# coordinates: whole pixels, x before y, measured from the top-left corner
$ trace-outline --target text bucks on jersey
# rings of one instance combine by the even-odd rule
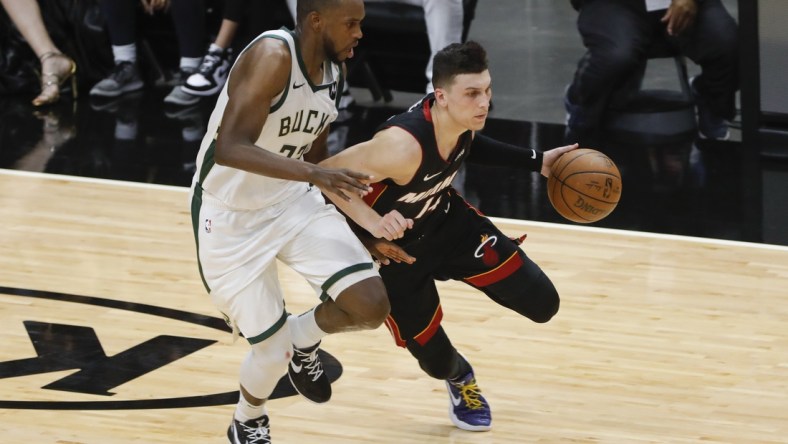
[[[329,121],[330,115],[316,110],[300,110],[291,116],[282,116],[279,120],[279,131],[278,136],[285,139],[289,134],[297,132],[303,132],[315,136],[319,135],[325,128]],[[290,144],[285,144],[281,147],[280,152],[288,157],[300,158],[311,144],[311,142],[298,147]]]

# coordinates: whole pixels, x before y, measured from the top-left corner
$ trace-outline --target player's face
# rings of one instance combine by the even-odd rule
[[[342,5],[326,13],[326,21],[327,25],[324,31],[324,50],[328,58],[335,63],[340,63],[354,56],[354,49],[363,35],[361,31],[361,23],[365,14],[363,0],[344,0]]]
[[[475,74],[461,74],[456,76],[451,84],[445,91],[445,96],[447,101],[449,113],[457,123],[468,129],[476,131],[480,130],[484,127],[489,111],[489,107],[492,94],[490,70],[486,70],[481,73]]]

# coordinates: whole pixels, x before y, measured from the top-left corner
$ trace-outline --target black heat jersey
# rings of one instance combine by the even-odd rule
[[[430,109],[430,105],[434,100],[434,94],[429,94],[406,112],[394,116],[381,125],[379,130],[395,126],[408,131],[420,144],[422,151],[422,161],[417,171],[409,183],[401,186],[389,179],[373,184],[373,191],[365,197],[365,201],[381,215],[393,210],[399,211],[403,216],[414,220],[414,227],[406,231],[404,237],[395,242],[400,245],[404,245],[441,225],[447,216],[450,203],[451,183],[463,161],[469,154],[472,140],[472,132],[468,131],[462,134],[448,159],[443,159],[438,150]]]

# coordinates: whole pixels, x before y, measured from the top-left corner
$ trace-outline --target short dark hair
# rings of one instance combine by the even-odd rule
[[[342,0],[298,0],[296,8],[296,23],[298,23],[305,19],[310,12],[316,11],[320,13],[329,8],[332,8],[338,6]]]
[[[435,54],[433,61],[433,78],[432,82],[435,87],[444,87],[450,83],[454,77],[460,74],[469,74],[480,73],[488,69],[488,63],[486,51],[480,44],[474,41],[467,41],[463,43],[452,43]]]

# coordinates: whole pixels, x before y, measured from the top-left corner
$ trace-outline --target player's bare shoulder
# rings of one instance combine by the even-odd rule
[[[291,62],[291,54],[289,46],[287,42],[281,38],[273,36],[262,37],[249,48],[250,52],[253,52],[255,60],[259,57],[264,57],[267,62],[270,58],[272,62],[285,62],[289,65]]]
[[[386,164],[387,176],[397,183],[408,183],[418,169],[422,159],[422,150],[420,144],[413,134],[402,128],[397,126],[392,126],[378,131],[370,142],[376,147],[378,158],[380,162]]]
[[[285,89],[289,77],[292,58],[288,43],[278,38],[262,37],[255,42],[240,55],[231,73],[229,80],[229,86],[231,93],[235,85],[240,86],[244,94],[260,89],[270,89],[269,94]]]
[[[420,162],[422,154],[421,145],[414,135],[402,127],[396,126],[391,126],[377,132],[373,138],[378,146],[390,148],[397,147],[393,150],[397,157],[404,161],[408,162],[413,161]]]

